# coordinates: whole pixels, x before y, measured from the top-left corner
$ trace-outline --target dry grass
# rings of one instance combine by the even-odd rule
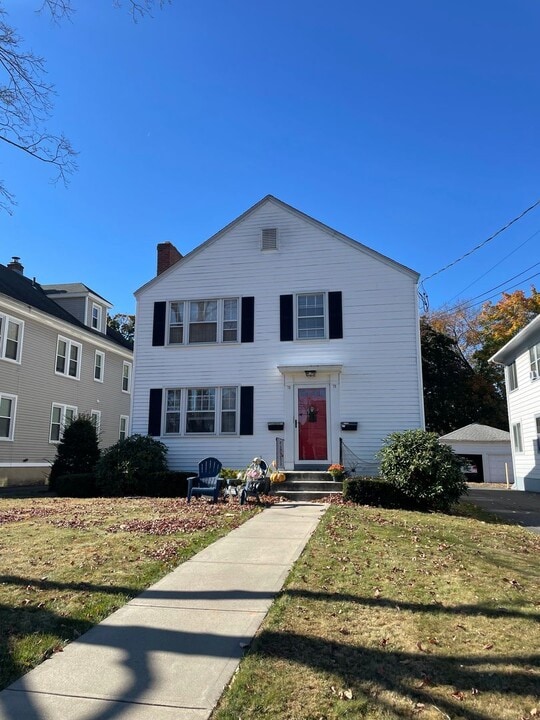
[[[271,718],[283,720],[335,720],[344,718],[444,720],[518,720],[540,716],[539,688],[540,608],[539,558],[540,538],[517,527],[487,523],[471,518],[339,506],[330,508],[288,581],[212,720]]]
[[[139,498],[90,499],[43,498],[29,499],[0,499],[0,688],[4,687],[124,604],[173,568],[253,515],[256,511],[251,505],[240,508],[239,503],[209,505],[204,499],[187,505],[186,500]]]

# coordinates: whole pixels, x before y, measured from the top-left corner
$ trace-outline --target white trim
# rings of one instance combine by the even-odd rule
[[[96,417],[96,422],[94,423],[96,431],[96,435],[97,433],[98,437],[101,431],[101,417],[102,413],[101,410],[99,410],[91,409],[90,416],[92,418]]]
[[[0,442],[14,442],[16,416],[18,396],[12,394],[4,393],[0,393],[0,401],[2,398],[6,398],[12,401],[11,411],[11,415],[9,416],[10,424],[10,432],[8,436],[4,437],[0,436]]]
[[[294,462],[298,467],[323,464],[329,465],[332,451],[331,434],[331,395],[329,383],[312,382],[310,383],[298,383],[294,385]],[[323,459],[303,460],[300,459],[300,431],[298,395],[300,390],[306,390],[304,389],[315,390],[325,389],[326,417],[326,426],[325,430],[326,436],[326,441],[327,457]],[[307,378],[307,380],[312,380],[312,378]]]
[[[104,382],[105,362],[105,354],[103,351],[95,350],[94,361],[93,377],[94,381],[102,383]],[[96,361],[98,354],[102,358],[101,369],[101,377],[96,379],[95,374],[97,365]]]
[[[119,430],[118,434],[119,440],[129,437],[129,428],[130,416],[128,415],[120,415],[119,424]],[[125,436],[126,437],[122,438],[122,421],[125,420]]]
[[[22,353],[24,330],[24,321],[0,311],[0,359],[7,362],[20,365],[22,360]],[[6,345],[8,340],[8,331],[10,322],[11,323],[18,326],[19,330],[19,336],[17,340],[17,357],[14,359],[5,356]]]
[[[65,428],[65,416],[67,410],[73,410],[73,419],[76,419],[78,412],[78,408],[75,406],[53,402],[51,408],[50,420],[49,429],[49,443],[56,445],[61,441]],[[53,423],[53,413],[55,407],[60,408],[60,420],[59,424],[60,426],[59,439],[55,440],[51,439]],[[58,423],[54,423],[55,425]]]
[[[32,468],[41,467],[45,467],[50,468],[52,464],[45,462],[46,463],[30,462],[0,462],[0,467],[7,468],[17,468],[34,467]]]
[[[133,367],[131,362],[127,361],[123,361],[122,374],[122,392],[126,394],[130,394],[131,392],[132,385]],[[127,383],[128,387],[126,391],[124,388],[124,380],[127,377]],[[124,374],[125,367],[129,368],[127,376]]]
[[[81,343],[74,341],[67,337],[58,334],[55,358],[55,374],[64,377],[79,381],[81,376],[82,356],[82,351],[83,347]],[[59,354],[59,343],[62,342],[66,344],[65,367],[64,373],[57,369]],[[71,348],[74,347],[78,348],[76,371],[76,375],[71,375],[69,372],[69,367],[71,360]]]
[[[90,326],[91,328],[100,332],[102,332],[103,322],[103,307],[95,302],[92,302],[91,314],[90,321],[91,319]],[[97,310],[97,324],[98,325],[94,326],[94,310]]]

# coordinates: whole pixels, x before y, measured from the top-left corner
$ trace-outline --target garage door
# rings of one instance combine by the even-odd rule
[[[485,482],[491,482],[506,483],[506,478],[505,463],[507,463],[510,483],[513,483],[512,460],[511,455],[491,455],[487,457],[488,461],[489,473],[485,478]]]

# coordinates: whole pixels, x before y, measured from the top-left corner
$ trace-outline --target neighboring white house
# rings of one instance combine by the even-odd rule
[[[539,315],[491,358],[492,362],[504,365],[513,460],[516,489],[540,492],[540,315]]]
[[[6,266],[0,264],[0,486],[43,482],[47,477],[64,429],[78,414],[84,413],[92,416],[99,432],[101,447],[107,447],[129,432],[129,421],[133,354],[132,345],[117,332],[107,327],[107,310],[112,306],[104,299],[81,283],[44,286],[25,276],[18,257]]]
[[[340,460],[340,438],[346,445],[347,458],[356,457],[358,471],[372,466],[383,439],[391,432],[424,426],[417,293],[417,273],[334,230],[269,195],[183,258],[169,242],[158,245],[158,275],[137,291],[133,416],[133,432],[150,434],[168,444],[170,468],[191,470],[207,455],[217,456],[225,466],[239,468],[258,455],[287,469],[324,469]]]
[[[469,481],[483,483],[513,483],[512,458],[510,436],[509,432],[481,424],[470,424],[440,437],[440,442],[451,446],[455,453],[467,460],[468,466],[466,474]]]

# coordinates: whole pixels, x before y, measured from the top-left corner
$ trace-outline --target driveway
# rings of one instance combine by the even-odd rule
[[[517,524],[533,532],[540,534],[540,493],[512,490],[505,487],[497,488],[469,484],[469,492],[466,499],[479,507],[496,515],[505,521]]]

